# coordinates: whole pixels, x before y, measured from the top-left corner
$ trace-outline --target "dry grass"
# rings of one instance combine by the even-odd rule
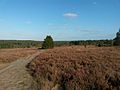
[[[38,80],[36,81],[41,81],[38,79],[42,78],[46,79],[51,82],[51,80],[54,84],[59,84],[63,89],[64,90],[106,90],[111,88],[112,90],[116,89],[115,90],[120,86],[120,48],[118,47],[92,47],[86,48],[78,46],[73,46],[69,47],[61,47],[49,50],[47,50],[43,53],[42,53],[34,60],[28,65],[29,70],[30,68],[31,74]]]
[[[23,57],[25,57],[34,53],[38,50],[36,49],[29,49],[25,48],[27,49],[23,48],[18,48],[16,49],[0,49],[0,64],[9,63]]]

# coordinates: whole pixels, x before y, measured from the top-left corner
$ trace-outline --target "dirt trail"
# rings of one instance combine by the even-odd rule
[[[37,83],[35,82],[27,71],[27,68],[25,66],[39,54],[41,52],[38,52],[33,55],[29,56],[25,58],[22,58],[9,64],[7,67],[1,70],[0,71],[0,90],[37,90]]]

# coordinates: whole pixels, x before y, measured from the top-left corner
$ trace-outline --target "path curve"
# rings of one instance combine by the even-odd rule
[[[30,77],[30,75],[27,71],[26,65],[37,56],[39,55],[41,51],[38,52],[30,56],[23,58],[20,59],[11,63],[5,68],[1,70],[0,71],[0,90],[38,90],[37,88],[37,84],[33,79],[31,75]]]

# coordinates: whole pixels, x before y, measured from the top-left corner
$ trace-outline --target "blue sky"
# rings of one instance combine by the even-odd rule
[[[117,31],[119,30],[120,26],[120,0],[0,0],[0,39],[9,39],[16,40],[14,39],[21,40],[43,40],[46,36],[47,35],[51,35],[54,39],[55,40],[72,40],[101,39],[110,39],[114,38]]]

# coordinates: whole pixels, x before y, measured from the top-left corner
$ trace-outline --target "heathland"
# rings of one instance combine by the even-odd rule
[[[59,47],[52,49],[45,50],[45,51],[37,56],[34,60],[30,62],[27,66],[29,69],[30,73],[38,83],[39,85],[39,90],[119,90],[120,82],[120,47],[100,47],[90,46],[86,48],[81,46],[66,46],[64,47]]]

